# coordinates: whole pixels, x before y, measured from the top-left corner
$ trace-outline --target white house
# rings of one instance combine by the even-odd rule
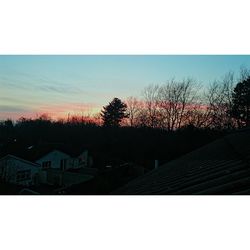
[[[54,184],[61,185],[67,185],[71,184],[85,181],[91,177],[88,173],[85,174],[80,172],[74,173],[66,171],[64,170],[75,170],[86,169],[89,173],[89,168],[91,161],[89,161],[88,151],[86,149],[79,154],[73,153],[75,152],[67,153],[64,149],[64,152],[58,149],[54,149],[43,155],[43,156],[36,160],[36,163],[39,164],[41,170],[39,173],[39,183],[49,184],[54,185]]]
[[[4,181],[10,183],[28,186],[33,185],[36,181],[36,179],[38,175],[40,167],[39,164],[34,163],[20,158],[12,155],[8,155],[0,159],[0,178]]]
[[[76,157],[72,157],[72,156],[59,150],[53,150],[36,160],[36,163],[40,165],[42,170],[43,169],[62,169],[60,170],[74,169],[86,167],[88,166],[88,151],[86,150]]]
[[[65,170],[71,167],[72,165],[72,163],[71,156],[61,151],[57,150],[53,150],[43,156],[37,160],[36,161],[41,167],[43,169],[51,169],[49,168]]]

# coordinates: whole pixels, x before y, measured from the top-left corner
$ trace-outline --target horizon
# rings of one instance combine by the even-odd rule
[[[65,118],[69,115],[94,114],[100,112],[101,108],[106,105],[115,97],[125,100],[127,97],[132,96],[140,97],[143,89],[150,84],[161,84],[174,77],[177,79],[182,79],[186,77],[191,77],[207,86],[215,80],[220,78],[229,71],[238,72],[241,66],[250,67],[250,56],[236,55],[73,55],[34,55],[30,56],[24,55],[0,55],[0,84],[1,88],[0,99],[0,119],[10,119],[15,120],[21,117],[34,118],[45,113],[54,119]]]

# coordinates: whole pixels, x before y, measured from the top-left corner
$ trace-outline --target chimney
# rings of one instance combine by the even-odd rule
[[[157,160],[155,160],[155,167],[153,168],[158,169],[159,163],[159,161]]]

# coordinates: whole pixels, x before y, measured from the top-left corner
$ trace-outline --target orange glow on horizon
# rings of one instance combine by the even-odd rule
[[[0,118],[1,119],[8,119],[17,120],[22,117],[29,119],[34,119],[39,117],[44,114],[45,114],[52,119],[55,120],[61,119],[64,120],[68,119],[69,115],[71,117],[94,117],[100,112],[101,108],[94,104],[69,103],[64,104],[46,105],[45,105],[38,107],[35,111],[27,110],[27,112],[3,112],[1,113],[2,117],[7,117],[5,118]]]

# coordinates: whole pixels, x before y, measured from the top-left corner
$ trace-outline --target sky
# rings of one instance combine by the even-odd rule
[[[142,89],[151,84],[161,84],[172,78],[181,79],[185,77],[191,77],[202,83],[204,86],[208,86],[213,80],[219,79],[229,71],[233,71],[238,72],[241,66],[250,67],[250,56],[236,55],[227,56],[225,55],[218,56],[208,55],[201,56],[147,55],[143,56],[129,55],[87,55],[76,56],[62,55],[32,55],[28,56],[22,55],[11,56],[7,55],[0,55],[0,119],[5,119],[9,118],[15,120],[21,117],[35,117],[45,112],[53,118],[65,118],[69,114],[93,114],[99,112],[103,106],[108,104],[115,96],[123,100],[130,96],[141,97]]]

